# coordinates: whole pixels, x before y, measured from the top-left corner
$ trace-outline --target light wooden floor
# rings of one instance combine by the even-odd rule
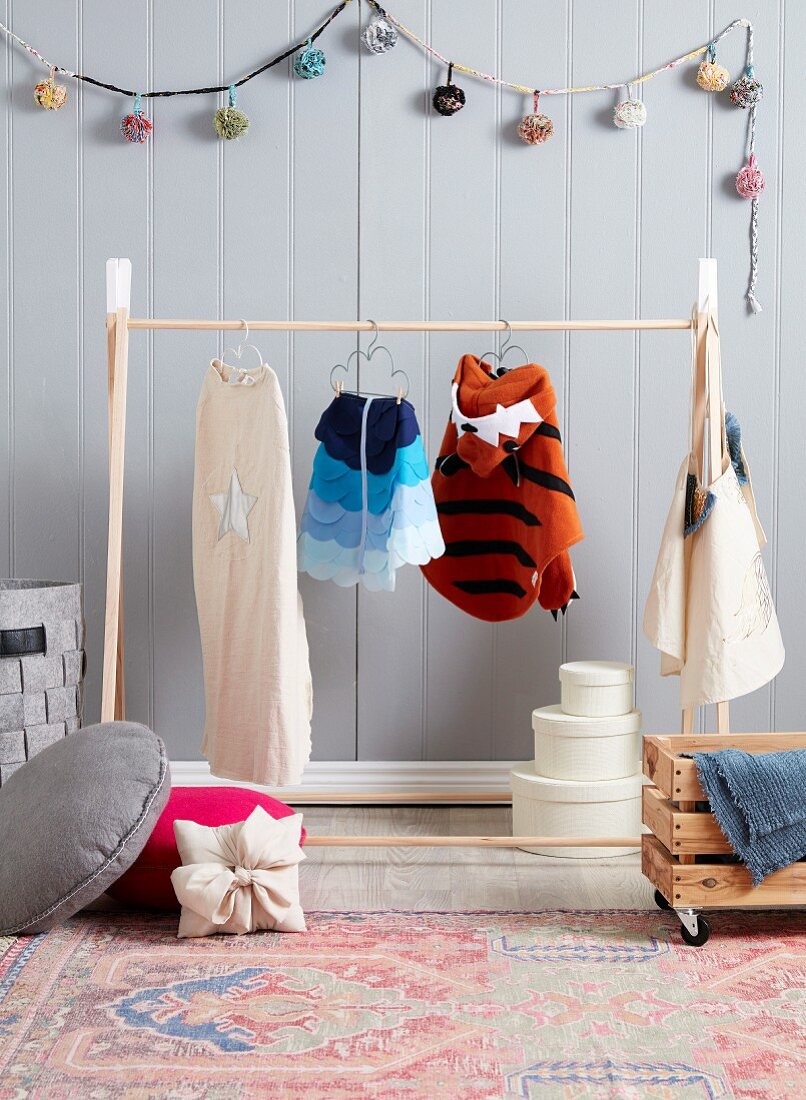
[[[537,856],[516,849],[362,848],[308,848],[299,874],[303,908],[317,910],[419,909],[423,910],[652,909],[652,888],[641,874],[639,855],[587,860]],[[507,807],[301,807],[307,830],[313,834],[384,834],[511,835],[511,810]]]

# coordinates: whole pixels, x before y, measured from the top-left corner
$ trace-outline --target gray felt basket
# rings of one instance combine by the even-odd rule
[[[73,583],[0,579],[0,785],[30,758],[54,742],[81,726],[84,629],[81,585]]]

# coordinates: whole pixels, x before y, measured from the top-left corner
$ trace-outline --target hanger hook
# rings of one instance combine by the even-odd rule
[[[371,359],[374,350],[379,340],[379,328],[377,322],[368,318],[368,322],[373,326],[373,337],[367,349],[366,353],[367,359]]]
[[[247,321],[244,319],[240,319],[240,322],[243,327],[244,331],[244,335],[241,343],[242,345],[247,343],[249,339],[249,327]]]
[[[510,343],[512,339],[512,328],[510,322],[504,319],[499,319],[499,322],[506,326],[506,337],[501,346],[501,354],[503,354],[506,348]]]

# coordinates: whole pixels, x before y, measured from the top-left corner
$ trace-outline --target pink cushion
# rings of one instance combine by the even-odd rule
[[[167,909],[180,909],[170,878],[172,871],[182,864],[175,840],[173,824],[176,819],[193,821],[204,826],[231,825],[245,820],[258,804],[275,820],[295,813],[293,809],[282,802],[258,791],[240,787],[212,786],[208,787],[173,787],[168,801],[147,843],[130,868],[108,888],[108,893],[119,902],[136,907]],[[301,842],[306,838],[303,828]]]

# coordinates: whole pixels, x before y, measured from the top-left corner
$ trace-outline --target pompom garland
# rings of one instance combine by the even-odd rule
[[[232,140],[236,139],[248,131],[250,123],[247,115],[236,106],[237,100],[237,92],[234,85],[229,88],[228,97],[229,95],[228,106],[219,108],[213,115],[213,124],[218,136],[226,140]]]
[[[628,98],[618,103],[614,109],[613,120],[615,126],[622,129],[628,129],[641,128],[647,121],[647,111],[643,102],[639,99],[633,97],[628,86]]]
[[[442,115],[448,117],[454,115],[466,105],[466,97],[464,91],[452,82],[453,65],[449,64],[447,83],[436,88],[432,101],[434,109]]]
[[[40,107],[47,110],[58,110],[66,103],[68,92],[66,86],[55,83],[55,68],[52,67],[48,79],[36,85],[33,92],[35,100]]]
[[[756,106],[763,97],[763,84],[754,78],[752,66],[748,66],[744,74],[734,83],[730,93],[730,99],[733,104],[743,109],[748,109]]]
[[[308,39],[307,43],[295,60],[293,66],[295,74],[302,79],[312,79],[323,75],[325,71],[326,61],[325,53],[312,45],[312,40]]]
[[[707,59],[703,60],[699,66],[696,79],[699,87],[706,91],[717,92],[724,90],[730,81],[730,75],[727,69],[716,62],[716,48],[712,42],[708,47],[708,54]]]
[[[363,43],[369,52],[376,54],[386,53],[396,45],[398,40],[398,33],[394,26],[383,16],[376,15],[364,29],[361,36]]]
[[[535,91],[533,95],[533,113],[529,114],[522,118],[517,128],[518,134],[522,141],[530,145],[542,144],[551,138],[554,132],[554,125],[551,119],[538,111],[539,92]]]
[[[121,121],[121,133],[128,142],[139,144],[144,143],[153,131],[153,122],[141,111],[141,96],[139,92],[135,97],[132,113],[125,115]]]
[[[758,198],[765,189],[766,183],[763,173],[757,166],[755,154],[751,154],[747,163],[738,173],[735,183],[738,194],[743,198],[752,199]]]

